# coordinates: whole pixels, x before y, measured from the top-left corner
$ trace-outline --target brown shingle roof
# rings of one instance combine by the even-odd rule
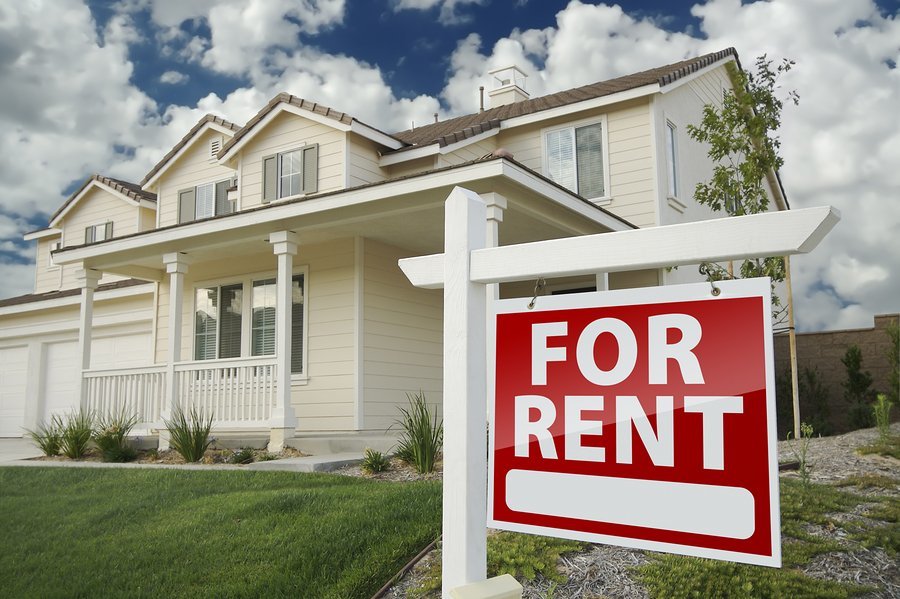
[[[651,84],[667,85],[729,56],[738,57],[734,47],[637,73],[494,108],[481,112],[454,118],[393,134],[393,136],[410,145],[396,152],[436,143],[443,146],[497,127],[504,120],[626,91]]]
[[[284,92],[275,96],[228,141],[224,145],[218,154],[221,159],[231,148],[243,138],[262,120],[281,103],[289,104],[334,120],[346,125],[351,125],[355,119],[351,115],[336,110],[322,104],[303,99]],[[390,137],[394,137],[389,134],[379,131]],[[378,130],[368,125],[372,129]]]
[[[0,308],[5,307],[19,305],[48,300],[80,295],[81,291],[80,288],[71,289],[34,294],[29,294],[0,300]],[[150,283],[147,281],[136,279],[127,279],[125,280],[102,284],[97,287],[96,291],[102,291],[125,288]]]
[[[229,129],[232,131],[238,131],[241,127],[222,118],[211,114],[207,114],[198,121],[195,125],[147,174],[142,180],[140,185],[143,186],[173,158],[194,136],[204,125],[211,122]]]
[[[85,180],[78,190],[73,193],[53,215],[48,219],[51,223],[94,181],[105,185],[115,190],[129,198],[135,201],[147,201],[156,202],[156,194],[145,191],[136,184],[122,180],[112,178],[97,174],[93,174]]]

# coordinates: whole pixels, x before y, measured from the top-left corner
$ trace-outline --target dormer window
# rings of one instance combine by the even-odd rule
[[[234,209],[233,201],[229,199],[227,190],[234,185],[233,179],[227,179],[222,181],[206,183],[192,188],[178,191],[178,197],[179,223],[183,223],[215,216],[232,213]]]
[[[279,199],[300,195],[315,193],[317,189],[318,175],[317,161],[318,155],[318,143],[283,152],[263,158],[263,202],[269,202]]]
[[[89,226],[85,228],[85,244],[90,244],[113,238],[113,222],[107,222]]]

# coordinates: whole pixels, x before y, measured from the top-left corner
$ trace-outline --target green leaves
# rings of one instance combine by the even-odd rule
[[[402,460],[414,466],[420,474],[433,472],[437,456],[441,450],[443,439],[443,424],[436,414],[432,416],[426,402],[424,392],[421,391],[415,394],[407,394],[409,409],[401,408],[401,417],[395,424],[399,425],[402,429],[395,454]]]
[[[212,441],[209,437],[213,418],[212,414],[205,415],[201,409],[192,407],[187,415],[180,407],[175,410],[172,420],[165,420],[165,424],[170,434],[170,443],[172,448],[183,457],[185,461],[191,463],[200,461]]]

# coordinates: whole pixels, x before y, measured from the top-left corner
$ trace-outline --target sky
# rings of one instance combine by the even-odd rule
[[[22,234],[46,226],[49,217],[93,172],[137,182],[206,113],[215,113],[241,125],[281,91],[326,104],[387,132],[408,129],[410,125],[478,110],[478,85],[488,85],[487,71],[515,64],[526,72],[532,97],[639,71],[734,46],[748,68],[758,55],[795,60],[797,66],[781,79],[781,92],[798,91],[800,105],[786,104],[780,134],[785,165],[780,173],[792,208],[832,205],[841,211],[842,221],[813,253],[792,259],[797,329],[809,331],[872,326],[872,315],[900,311],[900,2],[896,0],[709,0],[705,2],[638,0],[613,3],[544,0],[25,0],[0,3],[0,244],[0,298],[33,292],[35,242],[23,242]]]

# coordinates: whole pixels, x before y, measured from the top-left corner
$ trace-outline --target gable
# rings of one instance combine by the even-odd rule
[[[117,237],[138,232],[138,221],[141,208],[137,203],[123,200],[120,195],[100,185],[93,185],[86,190],[65,214],[60,227],[63,234],[63,241],[65,246],[83,245],[85,237],[84,231],[86,227],[112,223],[113,235]]]
[[[210,115],[206,115],[160,160],[143,179],[141,186],[147,189],[157,186],[160,178],[188,154],[196,150],[197,145],[204,146],[211,159],[215,159],[218,152],[227,144],[239,127],[223,119]],[[211,149],[208,144],[211,139],[218,139],[218,145]]]

